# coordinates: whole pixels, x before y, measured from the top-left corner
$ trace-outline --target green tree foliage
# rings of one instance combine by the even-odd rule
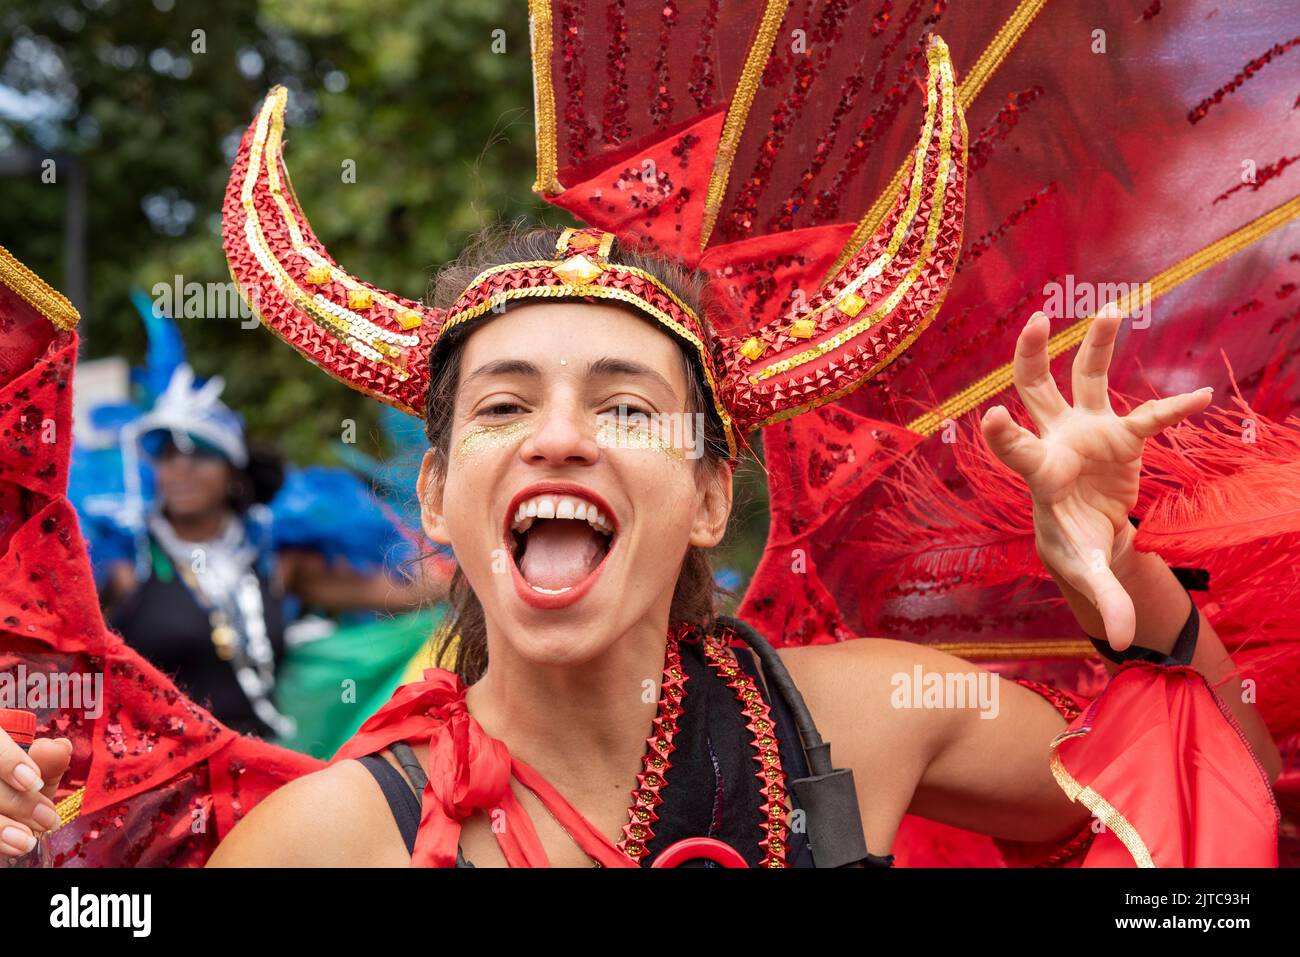
[[[220,244],[220,207],[233,150],[267,88],[280,82],[291,90],[285,153],[297,194],[318,234],[345,268],[381,286],[418,299],[438,265],[455,256],[467,237],[489,221],[523,215],[558,223],[565,220],[530,193],[534,169],[527,4],[505,0],[262,0],[20,0],[0,11],[0,152],[34,161],[55,158],[55,183],[43,182],[39,166],[18,170],[0,180],[0,242],[58,286],[65,276],[63,219],[70,178],[65,158],[79,160],[86,172],[88,297],[81,305],[86,356],[120,354],[137,363],[144,353],[143,330],[127,299],[129,289],[174,281],[223,283],[229,280]],[[348,417],[362,423],[360,441],[373,442],[374,404],[317,373],[259,329],[241,329],[236,318],[191,317],[179,320],[198,373],[226,375],[228,400],[248,417],[254,435],[276,441],[293,460],[321,460]],[[355,164],[355,182],[344,182],[344,161]]]

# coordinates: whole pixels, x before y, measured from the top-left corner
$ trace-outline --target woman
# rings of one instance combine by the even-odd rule
[[[628,413],[687,415],[710,409],[708,385],[687,350],[645,317],[620,305],[515,300],[435,352],[427,419],[430,444],[418,486],[427,534],[454,549],[460,565],[453,628],[459,631],[458,672],[470,685],[460,706],[456,694],[397,704],[391,722],[370,721],[342,756],[363,757],[377,744],[411,739],[418,770],[431,777],[416,854],[444,864],[448,850],[479,867],[538,860],[562,867],[617,862],[611,848],[662,850],[665,833],[683,837],[714,794],[696,772],[709,755],[673,753],[668,763],[693,772],[644,799],[664,720],[673,712],[671,661],[711,627],[712,609],[703,554],[723,537],[733,500],[724,433],[711,416],[705,457],[692,461],[666,442],[663,430],[619,431]],[[1022,686],[1006,683],[995,720],[971,708],[911,709],[892,706],[894,676],[913,673],[978,674],[980,669],[942,653],[903,642],[866,639],[779,652],[822,733],[854,777],[870,860],[884,858],[903,814],[912,813],[1016,841],[1064,843],[1089,828],[1089,814],[1062,794],[1044,760],[1049,743],[1068,724],[1053,706]],[[1020,333],[1015,380],[1043,435],[1018,428],[1000,406],[984,417],[985,434],[1000,458],[1023,475],[1034,496],[1039,550],[1086,631],[1122,649],[1135,644],[1168,652],[1188,617],[1187,595],[1158,556],[1133,552],[1128,521],[1144,439],[1206,406],[1206,390],[1152,401],[1121,419],[1109,407],[1104,379],[1119,318],[1098,317],[1075,364],[1075,406],[1067,405],[1046,373],[1048,322],[1037,313]],[[392,775],[368,762],[338,759],[327,769],[301,778],[272,795],[236,828],[211,860],[214,865],[408,865],[413,857],[398,828],[410,798],[380,784]],[[441,278],[439,301],[450,304],[465,277],[512,263],[547,260],[558,235],[534,230]],[[744,833],[751,844],[734,848],[752,864],[802,862],[808,845],[796,831],[782,854],[771,849],[787,837],[780,827],[742,827],[724,816],[716,832]],[[517,777],[505,791],[501,767],[448,781],[454,748],[508,749]],[[1277,773],[1278,755],[1262,723],[1229,682],[1223,693],[1271,777]],[[1215,683],[1232,665],[1203,618],[1193,665]],[[698,297],[677,271],[615,247],[610,259],[655,272],[688,304]],[[781,741],[782,779],[802,777],[797,748]],[[709,669],[687,668],[686,711]],[[451,718],[434,720],[419,716],[433,698]],[[633,831],[646,805],[659,811],[649,828]],[[742,671],[759,670],[743,649],[736,652]],[[642,691],[662,675],[663,698]],[[742,739],[715,743],[743,752]],[[778,741],[791,728],[777,716]],[[720,787],[742,789],[723,772]]]
[[[438,579],[395,582],[382,573],[366,574],[327,564],[317,552],[274,548],[266,505],[281,485],[284,470],[276,454],[248,445],[241,419],[218,399],[223,383],[219,376],[198,387],[189,366],[181,365],[152,410],[133,425],[132,439],[153,464],[156,482],[154,505],[133,554],[109,563],[104,597],[108,623],[153,663],[172,676],[193,699],[206,705],[218,720],[239,732],[267,737],[292,737],[295,725],[275,705],[276,677],[285,657],[285,599],[292,595],[308,606],[333,611],[375,608],[396,614],[442,598],[446,590]]]
[[[280,158],[285,92],[274,90],[243,140],[227,194],[224,237],[233,275],[266,324],[319,365],[366,393],[427,418],[431,448],[418,483],[426,532],[455,550],[463,577],[456,587],[457,675],[433,669],[368,721],[330,767],[298,778],[255,806],[212,856],[212,864],[638,865],[695,856],[763,866],[885,864],[900,818],[909,811],[1045,848],[1039,858],[1113,860],[1117,851],[1185,862],[1210,861],[1223,842],[1143,846],[1091,789],[1100,759],[1122,770],[1123,810],[1154,816],[1176,831],[1185,822],[1161,797],[1191,774],[1206,783],[1230,763],[1250,800],[1229,810],[1238,862],[1262,861],[1277,833],[1266,826],[1278,756],[1254,710],[1237,695],[1222,645],[1158,556],[1135,552],[1129,522],[1144,440],[1206,406],[1208,393],[1186,393],[1146,404],[1121,420],[1108,406],[1105,384],[1119,318],[1100,314],[1077,355],[1073,407],[1058,394],[1047,370],[1047,322],[1037,314],[1019,334],[1015,381],[1041,433],[1034,437],[995,407],[983,422],[988,443],[1031,489],[1039,550],[1086,631],[1119,657],[1142,645],[1161,666],[1126,664],[1080,722],[1077,705],[1048,688],[990,681],[981,669],[919,645],[866,639],[772,653],[740,625],[714,619],[701,553],[721,540],[731,507],[731,474],[747,432],[842,396],[907,349],[938,310],[961,245],[966,137],[944,46],[931,41],[922,141],[907,160],[894,206],[874,232],[797,230],[778,234],[801,253],[802,280],[845,257],[791,315],[775,301],[761,324],[751,321],[778,283],[750,240],[708,248],[710,277],[759,274],[744,298],[712,304],[732,313],[727,336],[708,328],[715,313],[690,275],[641,255],[600,228],[530,233],[442,277],[433,309],[386,293],[345,274],[323,250],[298,209]],[[570,162],[568,203],[634,237],[644,221],[659,226],[660,246],[701,269],[710,231],[731,232],[754,217],[717,218],[730,161],[748,101],[738,95],[690,128],[670,124],[663,143],[617,145],[607,170]],[[539,87],[539,187],[558,193],[550,19],[533,30]],[[991,690],[978,707],[897,694],[912,676]],[[656,169],[673,203],[628,185],[624,169]],[[778,19],[764,16],[750,52],[773,44]],[[1125,721],[1135,697],[1150,704],[1151,726]],[[1147,731],[1179,730],[1192,717],[1203,735],[1188,741]],[[699,415],[705,423],[703,447],[679,440]],[[587,129],[564,133],[573,158],[581,160]],[[1206,680],[1225,689],[1221,713]],[[60,770],[48,745],[39,767]]]

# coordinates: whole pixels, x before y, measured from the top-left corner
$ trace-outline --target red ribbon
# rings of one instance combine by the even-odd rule
[[[442,669],[428,669],[422,681],[400,687],[388,704],[364,723],[358,733],[339,750],[333,761],[363,757],[398,742],[428,740],[428,782],[422,797],[422,817],[410,866],[455,867],[462,822],[480,809],[491,814],[495,836],[509,867],[547,867],[550,863],[530,819],[509,785],[512,776],[536,795],[583,850],[602,866],[629,867],[637,866],[594,827],[531,767],[512,757],[504,743],[489,736],[467,710],[465,700],[466,687],[456,674]]]

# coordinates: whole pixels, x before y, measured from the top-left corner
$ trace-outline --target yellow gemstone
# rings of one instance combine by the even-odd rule
[[[765,347],[763,342],[755,337],[751,337],[741,346],[739,351],[744,357],[752,361],[758,359],[763,353]]]
[[[816,325],[813,319],[800,318],[794,321],[791,326],[790,335],[796,338],[809,338],[815,333]]]
[[[856,317],[858,314],[867,304],[865,299],[853,293],[849,293],[840,299],[837,303],[836,308],[841,312],[851,317]]]
[[[328,266],[313,266],[309,268],[307,275],[307,282],[311,284],[323,284],[330,281],[330,270]]]
[[[348,307],[355,310],[368,309],[372,307],[373,303],[373,297],[371,291],[366,289],[353,289],[348,291]]]
[[[403,330],[410,330],[419,327],[422,323],[422,316],[417,312],[413,310],[403,310],[398,313],[396,318],[399,325]]]
[[[589,283],[603,272],[603,267],[582,255],[576,255],[568,259],[560,265],[553,268],[553,272],[566,283],[578,285]]]

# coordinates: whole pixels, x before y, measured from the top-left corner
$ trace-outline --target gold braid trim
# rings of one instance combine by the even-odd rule
[[[85,787],[83,786],[58,802],[55,809],[60,819],[60,826],[66,825],[79,816],[85,795]]]
[[[1022,0],[985,49],[959,86],[958,96],[962,109],[967,109],[974,101],[988,81],[997,70],[1028,27],[1046,4],[1047,0]]]
[[[868,331],[896,308],[924,270],[934,247],[943,218],[951,161],[954,108],[952,98],[953,76],[945,45],[940,40],[929,50],[930,74],[926,128],[916,155],[916,163],[908,205],[893,234],[884,253],[861,275],[857,277],[834,299],[805,314],[804,318],[815,316],[838,302],[846,292],[852,292],[891,261],[904,241],[919,204],[922,169],[934,125],[935,95],[934,74],[938,74],[944,98],[944,110],[941,120],[940,150],[931,198],[931,207],[921,248],[915,261],[898,284],[875,311],[843,328],[830,337],[794,355],[777,360],[749,375],[749,381],[754,384],[821,357]]]
[[[71,331],[81,319],[78,311],[65,296],[55,290],[3,247],[0,245],[0,282],[8,287],[60,330]]]
[[[557,146],[554,93],[551,71],[552,41],[552,22],[549,0],[529,0],[534,84],[537,177],[532,190],[543,196],[555,195],[563,190],[557,176]]]
[[[1083,787],[1066,769],[1057,749],[1060,743],[1066,739],[1088,733],[1085,728],[1074,732],[1064,732],[1052,742],[1050,766],[1054,779],[1071,801],[1081,803],[1098,819],[1119,838],[1131,855],[1138,868],[1154,868],[1155,864],[1145,843],[1129,820],[1091,787]]]
[[[993,38],[958,87],[957,98],[963,112],[967,110],[1036,16],[1046,4],[1047,0],[1022,0]],[[907,165],[905,160],[898,168],[889,183],[860,221],[839,255],[822,280],[821,286],[829,284],[859,250],[884,219],[903,182]]]
[[[1096,654],[1095,650],[1089,642],[1075,639],[1048,639],[1031,641],[976,641],[936,642],[927,646],[967,660],[989,660],[1043,658],[1086,658]]]
[[[778,28],[786,12],[789,0],[768,0],[755,39],[748,52],[745,64],[730,103],[715,156],[706,196],[699,249],[705,249],[712,233],[721,204],[726,192],[730,173],[749,112],[763,71],[773,48]]]
[[[1155,276],[1148,283],[1151,301],[1158,298],[1207,269],[1223,261],[1277,229],[1300,216],[1300,196],[1290,200],[1205,247]],[[945,420],[953,419],[977,407],[1013,383],[1013,363],[1007,363],[991,372],[943,402],[936,410],[925,413],[908,424],[907,428],[927,437],[939,430]],[[1092,321],[1089,315],[1049,338],[1048,347],[1049,358],[1054,358],[1081,343]],[[1120,299],[1117,303],[1125,317],[1141,295],[1142,285],[1138,290]]]

